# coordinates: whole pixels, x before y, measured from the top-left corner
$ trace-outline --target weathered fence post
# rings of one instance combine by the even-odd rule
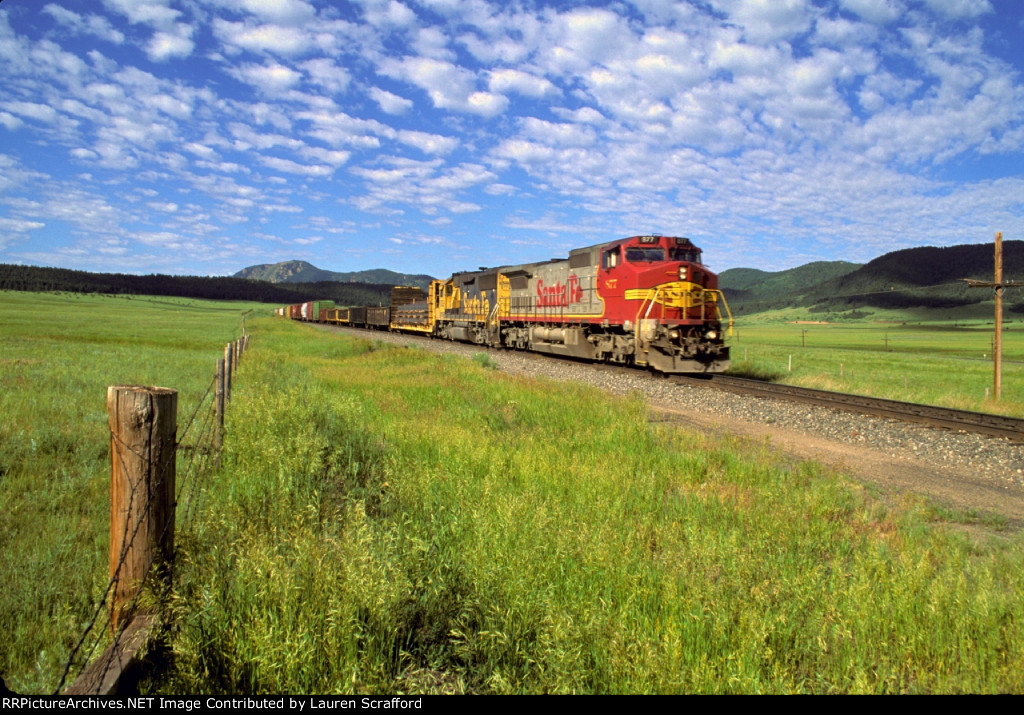
[[[217,362],[215,397],[215,403],[216,425],[214,436],[215,459],[219,460],[219,456],[222,444],[224,423],[225,389],[225,361],[220,358]]]
[[[231,378],[233,371],[232,350],[231,343],[228,343],[225,348],[224,359],[225,366],[224,373],[224,391],[225,401],[230,401],[231,395]]]
[[[111,604],[112,628],[117,631],[140,587],[154,565],[163,578],[169,580],[173,557],[175,493],[175,470],[177,391],[169,388],[134,386],[110,386],[107,393],[112,463],[111,482],[110,575],[115,585]]]

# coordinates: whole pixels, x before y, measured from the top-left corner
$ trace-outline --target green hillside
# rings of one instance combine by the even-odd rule
[[[404,274],[384,269],[376,269],[352,272],[338,272],[323,270],[305,261],[287,261],[274,264],[263,264],[247,267],[234,274],[234,278],[264,281],[277,284],[282,283],[314,283],[325,282],[358,283],[392,286],[397,285],[418,286],[426,290],[433,277],[423,274]]]
[[[879,257],[853,272],[826,284],[822,284],[809,291],[806,304],[834,307],[842,305],[852,305],[882,308],[934,307],[942,308],[963,306],[991,299],[991,290],[969,289],[962,279],[967,278],[991,282],[994,275],[993,246],[982,244],[940,248],[924,247],[900,250]],[[1003,246],[1003,280],[1024,280],[1024,241],[1004,241]],[[1005,295],[1010,304],[1022,302],[1024,296],[1012,291]]]
[[[993,281],[994,266],[993,247],[990,243],[947,247],[918,247],[891,252],[862,265],[844,262],[818,262],[779,272],[768,272],[743,268],[724,271],[720,276],[720,285],[734,313],[740,315],[758,313],[790,307],[808,308],[815,312],[839,312],[859,309],[952,308],[968,306],[991,300],[992,291],[968,288],[963,278]],[[1004,241],[1003,246],[1004,281],[1024,281],[1024,241]],[[1011,312],[1024,312],[1024,291],[1005,292],[1007,304]]]
[[[815,262],[779,272],[767,272],[756,269],[742,268],[725,270],[719,277],[720,285],[730,303],[740,304],[782,301],[789,303],[820,283],[837,279],[856,271],[862,265],[843,261]]]

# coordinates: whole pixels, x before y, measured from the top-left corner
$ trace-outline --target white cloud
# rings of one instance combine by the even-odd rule
[[[243,10],[257,16],[263,20],[279,24],[294,25],[314,20],[316,16],[316,10],[310,3],[303,0],[215,0],[218,4],[238,10]]]
[[[367,91],[370,96],[386,113],[395,115],[399,114],[403,114],[413,107],[413,101],[376,87],[372,87]]]
[[[333,167],[338,167],[348,162],[352,152],[336,150],[331,150],[319,147],[313,147],[307,146],[302,148],[300,154],[305,158],[322,162]]]
[[[862,18],[874,24],[881,25],[892,22],[899,17],[901,9],[895,0],[839,0],[840,6],[856,14]]]
[[[508,105],[508,99],[503,96],[487,92],[473,92],[466,98],[465,103],[462,107],[464,111],[472,112],[487,117],[492,117],[505,111]],[[453,105],[453,108],[459,108],[458,105]]]
[[[564,48],[573,57],[571,61],[563,56],[564,60],[574,64],[579,63],[588,64],[602,61],[617,54],[623,39],[633,35],[622,18],[615,13],[604,9],[586,8],[571,11],[558,17],[552,28],[556,33],[554,39],[558,47]]]
[[[263,65],[245,64],[228,71],[240,80],[267,94],[279,94],[291,88],[300,82],[302,74],[290,68],[275,62],[269,62]]]
[[[458,194],[468,189],[493,181],[497,176],[482,164],[467,163],[446,169],[440,159],[420,161],[398,157],[387,157],[384,162],[388,166],[377,168],[353,168],[350,172],[366,180],[368,192],[363,196],[353,198],[351,202],[362,210],[386,215],[396,213],[396,205],[409,205],[429,216],[436,216],[442,211],[457,214],[479,211],[481,207],[476,203],[459,198]]]
[[[152,61],[162,61],[178,57],[185,57],[191,54],[194,47],[194,43],[191,38],[193,30],[191,26],[183,24],[176,24],[168,31],[156,31],[147,46],[147,53]]]
[[[332,94],[340,94],[345,92],[351,80],[350,74],[343,68],[338,66],[333,60],[326,58],[317,58],[301,64],[302,69],[309,75],[313,82],[322,87]]]
[[[333,173],[332,167],[325,165],[311,165],[301,164],[292,160],[279,157],[261,155],[256,158],[263,165],[271,169],[284,173],[305,175],[315,177],[323,177],[328,176]]]
[[[251,149],[264,150],[279,147],[297,149],[302,146],[302,142],[294,137],[278,134],[258,132],[248,125],[240,123],[231,123],[228,128],[235,139],[234,148],[241,151],[247,151]]]
[[[23,125],[22,121],[16,117],[4,111],[0,111],[0,122],[6,129],[11,130],[17,129]]]
[[[490,195],[501,196],[506,196],[515,195],[517,191],[516,187],[512,185],[500,183],[491,183],[484,187],[484,191]]]
[[[728,70],[735,76],[753,75],[758,76],[772,76],[785,61],[785,57],[778,48],[765,48],[739,42],[732,42],[722,39],[717,41],[709,57],[712,66]]]
[[[752,43],[768,44],[791,38],[808,30],[812,19],[812,12],[806,0],[714,0],[714,4],[721,10],[729,13],[730,19],[743,29],[744,36]]]
[[[948,18],[956,19],[974,17],[994,11],[988,0],[923,0],[924,4],[931,8],[934,12]]]
[[[493,155],[500,159],[509,160],[523,166],[538,165],[544,167],[550,166],[556,154],[552,148],[538,142],[521,139],[507,139],[499,144],[493,151]]]
[[[103,0],[104,4],[126,16],[133,23],[151,25],[157,27],[165,27],[172,24],[182,14],[169,6],[173,0]]]
[[[511,64],[518,64],[530,55],[531,48],[525,43],[506,36],[500,37],[481,37],[475,34],[465,33],[459,36],[458,40],[478,61],[487,63],[496,62]]]
[[[0,217],[0,232],[4,232],[25,233],[42,228],[46,225],[38,221],[23,220]]]
[[[374,120],[359,119],[343,112],[331,111],[309,111],[296,113],[296,118],[310,122],[312,128],[306,133],[331,146],[347,146],[362,149],[375,149],[381,145],[378,136],[393,137],[394,130]]]
[[[388,28],[392,27],[405,28],[413,26],[416,22],[416,14],[406,5],[396,0],[357,0],[364,8],[364,18],[371,25],[382,28]]]
[[[66,9],[53,3],[44,6],[43,11],[52,16],[57,22],[71,30],[80,34],[90,34],[115,44],[121,44],[126,40],[123,33],[113,27],[111,23],[104,17],[90,14],[84,16]]]
[[[523,134],[533,141],[539,142],[553,146],[591,146],[597,141],[597,135],[591,127],[564,123],[555,123],[533,117],[526,117],[522,120]]]
[[[407,81],[426,91],[435,107],[476,114],[488,117],[501,113],[507,107],[508,101],[505,97],[488,92],[474,91],[475,81],[472,73],[451,63],[423,57],[406,57],[400,60],[387,60],[383,62],[380,69],[386,75]]]
[[[449,37],[441,29],[433,27],[418,28],[415,33],[410,46],[418,55],[441,60],[453,60],[456,54],[448,48]]]
[[[8,110],[23,117],[30,118],[42,122],[51,123],[57,120],[58,114],[53,108],[47,105],[31,102],[16,101],[6,103],[2,106]]]
[[[215,35],[229,46],[229,50],[243,50],[256,53],[269,52],[287,56],[302,54],[312,49],[312,43],[303,30],[293,27],[270,24],[252,25],[248,23],[227,21],[219,18],[214,20],[213,27]]]
[[[454,150],[460,144],[457,139],[429,133],[409,130],[402,130],[397,133],[397,139],[403,143],[413,146],[428,154],[445,155]]]
[[[522,95],[536,99],[559,96],[563,93],[546,78],[536,76],[520,70],[508,68],[502,68],[490,72],[488,84],[490,90],[497,93],[515,92]]]

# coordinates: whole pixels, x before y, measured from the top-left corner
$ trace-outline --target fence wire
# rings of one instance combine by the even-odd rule
[[[217,432],[219,427],[217,415],[217,386],[219,375],[214,375],[183,426],[179,424],[174,447],[174,458],[167,460],[162,471],[152,483],[153,487],[147,494],[140,494],[140,488],[148,484],[146,479],[130,480],[127,512],[131,518],[126,519],[116,566],[99,599],[94,605],[89,620],[70,653],[54,695],[60,695],[74,670],[79,677],[101,648],[105,653],[103,676],[119,661],[117,655],[124,647],[128,627],[140,610],[140,600],[152,581],[160,548],[151,549],[149,561],[145,565],[145,577],[132,591],[131,598],[120,610],[121,616],[117,628],[113,629],[114,609],[110,606],[129,552],[152,515],[154,496],[161,492],[168,478],[172,481],[175,490],[170,517],[165,519],[157,543],[163,545],[178,516],[182,517],[180,526],[190,526],[199,510],[199,502],[205,481],[219,463]],[[147,473],[151,466],[149,456],[136,453],[111,430],[109,435],[113,456],[119,460],[122,473],[127,473],[124,460],[127,452],[147,460]],[[243,338],[236,353],[236,361],[248,341]],[[144,502],[137,517],[135,507],[137,502]],[[187,455],[182,466],[178,466],[178,458]],[[96,679],[97,687],[104,681],[102,676]],[[148,528],[141,538],[148,537]],[[107,635],[114,629],[112,638]]]

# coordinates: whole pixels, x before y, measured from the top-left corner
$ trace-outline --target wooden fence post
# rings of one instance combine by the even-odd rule
[[[214,436],[214,441],[215,459],[219,462],[220,451],[222,446],[224,422],[225,390],[225,361],[220,358],[217,362],[215,397],[215,406],[216,424]]]
[[[228,343],[225,348],[224,359],[225,366],[224,373],[225,378],[224,383],[224,391],[225,401],[230,401],[231,395],[231,378],[233,371],[231,343]]]
[[[135,386],[110,386],[107,393],[112,465],[111,477],[110,576],[115,583],[111,605],[112,629],[117,632],[151,567],[155,565],[159,574],[169,582],[173,557],[175,493],[177,391],[168,388]]]

